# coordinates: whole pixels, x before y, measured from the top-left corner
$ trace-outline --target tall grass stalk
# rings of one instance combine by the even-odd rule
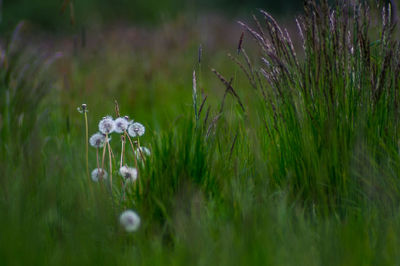
[[[246,68],[239,62],[250,83],[262,95],[264,110],[260,117],[264,122],[268,137],[263,140],[265,149],[275,154],[276,158],[271,161],[271,182],[278,187],[289,185],[294,200],[300,195],[304,202],[313,206],[319,206],[321,212],[327,215],[332,211],[345,212],[348,202],[364,202],[368,196],[359,190],[359,183],[367,182],[364,178],[354,176],[352,161],[357,161],[355,150],[360,146],[370,154],[369,163],[385,160],[381,150],[397,148],[397,140],[399,136],[399,81],[400,65],[398,59],[400,55],[399,41],[396,37],[396,30],[390,10],[390,5],[383,7],[382,16],[377,29],[371,27],[372,10],[362,1],[354,3],[341,1],[331,7],[326,0],[318,4],[314,1],[305,1],[305,14],[296,19],[301,43],[301,59],[298,56],[290,35],[287,30],[282,28],[270,14],[261,10],[264,26],[255,18],[255,29],[245,23],[239,22],[254,39],[258,45],[261,56],[257,65],[250,64],[247,55],[243,53]],[[390,156],[391,160],[398,161],[398,156]]]

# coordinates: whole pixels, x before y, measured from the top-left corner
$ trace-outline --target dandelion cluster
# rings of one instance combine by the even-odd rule
[[[135,122],[127,116],[120,116],[118,106],[116,106],[116,111],[118,115],[116,119],[109,115],[102,118],[98,124],[98,132],[89,137],[87,133],[88,129],[87,116],[88,109],[86,104],[82,104],[78,109],[79,112],[85,115],[86,135],[86,144],[91,146],[96,149],[96,163],[97,167],[90,173],[87,171],[90,179],[94,182],[99,183],[103,183],[109,186],[108,190],[111,195],[111,199],[118,204],[123,204],[126,192],[136,189],[140,189],[140,186],[132,186],[138,181],[139,175],[138,161],[142,162],[142,167],[144,167],[143,161],[151,155],[150,149],[146,147],[140,146],[140,139],[145,133],[145,127],[141,123]],[[127,210],[120,215],[120,222],[127,232],[132,232],[138,230],[140,223],[140,218],[137,213],[131,210]],[[121,142],[121,153],[119,159],[119,168],[115,169],[112,164],[115,164],[116,153],[112,149],[111,144],[112,134],[119,134]],[[116,175],[117,169],[122,181],[116,184],[121,184],[119,193],[113,187],[114,183],[112,177]],[[129,165],[129,159],[133,159],[134,167]],[[115,200],[115,195],[120,195],[121,200]],[[88,156],[86,153],[87,168],[88,170]],[[132,153],[129,152],[129,146],[132,150]]]

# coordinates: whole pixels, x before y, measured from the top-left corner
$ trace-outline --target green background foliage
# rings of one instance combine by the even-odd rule
[[[183,0],[155,0],[141,1],[119,0],[107,1],[109,0],[84,0],[82,1],[72,1],[75,20],[78,25],[87,25],[91,20],[95,20],[105,23],[116,21],[130,21],[144,24],[154,23],[167,20],[185,12],[196,14],[207,12],[218,12],[230,15],[244,14],[249,11],[253,12],[257,8],[264,8],[269,10],[274,13],[283,13],[292,12],[301,8],[301,4],[298,0],[283,1],[279,2],[275,1],[262,1],[258,0],[246,1],[235,0],[231,1],[223,0],[207,0],[203,1],[191,0],[187,1]],[[63,29],[69,29],[68,22],[70,14],[69,4],[63,14],[61,11],[63,1],[45,0],[11,0],[3,2],[2,21],[0,28],[2,31],[12,28],[15,24],[21,20],[28,20],[39,26],[53,31]]]
[[[16,30],[8,29],[7,42],[3,40],[0,74],[0,264],[5,265],[395,265],[400,263],[400,178],[400,158],[398,106],[399,79],[398,36],[381,38],[380,11],[373,9],[371,15],[374,19],[367,39],[360,41],[361,32],[348,39],[342,25],[357,25],[344,22],[332,30],[340,38],[321,30],[328,16],[319,16],[317,31],[308,26],[306,53],[296,28],[290,28],[301,68],[297,66],[284,51],[289,45],[278,45],[280,56],[267,67],[287,67],[288,76],[276,74],[278,83],[267,84],[265,77],[261,82],[265,88],[253,88],[241,68],[225,54],[230,53],[247,67],[243,51],[237,56],[237,44],[241,31],[234,22],[206,17],[207,25],[183,19],[173,19],[151,28],[114,28],[88,32],[85,46],[80,38],[74,46],[67,33],[59,30],[68,18],[57,14],[46,22],[40,22],[41,15],[32,20],[56,30],[56,34],[45,33],[38,43]],[[114,115],[114,100],[119,102],[120,112],[144,124],[147,132],[139,142],[150,149],[153,155],[141,166],[138,183],[128,188],[126,200],[112,201],[106,183],[92,183],[86,175],[84,119],[77,109],[84,102],[88,105],[89,135],[98,131],[97,123],[104,115]],[[119,224],[118,216],[125,209],[135,209],[143,220],[139,231],[128,235]],[[255,69],[267,68],[259,56],[271,59],[246,32],[243,44]],[[192,70],[196,71],[199,102],[207,95],[204,108],[196,120],[192,100]],[[221,109],[226,88],[209,68],[216,68],[231,84],[244,106],[245,113],[232,93],[228,94]],[[114,197],[119,199],[121,179],[115,170],[113,177]],[[113,134],[111,144],[117,158],[121,148],[119,135]],[[89,169],[96,168],[96,150],[89,148]],[[42,40],[49,42],[64,54],[60,58],[49,48],[43,49]],[[203,43],[203,59],[198,63],[198,43]],[[131,167],[134,163],[132,152],[128,149],[126,160]],[[118,169],[118,159],[112,161],[114,169]],[[77,14],[86,10],[75,7]],[[277,84],[284,90],[277,94]],[[338,46],[337,39],[346,42]],[[381,88],[379,100],[376,88]],[[319,39],[310,37],[317,32]]]

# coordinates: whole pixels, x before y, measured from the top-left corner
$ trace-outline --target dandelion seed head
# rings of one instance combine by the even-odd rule
[[[115,132],[120,134],[125,132],[128,128],[129,124],[129,120],[124,117],[120,117],[115,120]]]
[[[132,182],[136,181],[137,177],[137,172],[136,168],[126,166],[122,166],[119,171],[121,176],[123,177],[126,182]]]
[[[115,129],[115,123],[112,117],[110,116],[106,116],[108,117],[104,117],[99,123],[99,131],[104,134],[108,134],[112,133]]]
[[[91,136],[89,140],[90,145],[96,148],[100,148],[104,146],[105,140],[105,136],[101,133],[98,132]],[[108,141],[110,141],[110,138],[108,138]]]
[[[137,159],[140,159],[138,160],[142,159],[142,154],[145,158],[145,156],[150,156],[151,154],[150,150],[146,147],[141,146],[138,151],[137,149],[135,152]],[[139,151],[140,149],[140,153]]]
[[[78,112],[80,113],[84,113],[88,112],[87,105],[85,104],[80,105],[82,106],[77,107]]]
[[[124,228],[127,232],[132,232],[137,231],[141,223],[140,218],[137,213],[131,210],[125,210],[120,216],[120,223]]]
[[[98,168],[94,169],[91,173],[91,177],[94,182],[97,182],[102,179],[107,179],[108,175],[106,171],[105,170],[100,168]]]
[[[136,123],[132,123],[128,128],[128,132],[131,137],[138,137],[142,136],[145,132],[145,128],[142,124],[135,122]]]

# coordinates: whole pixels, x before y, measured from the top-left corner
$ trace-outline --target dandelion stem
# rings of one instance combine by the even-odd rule
[[[101,168],[103,172],[104,169],[104,165],[105,155],[108,139],[108,134],[106,134],[105,138],[105,142],[103,148],[102,160],[102,164]]]
[[[89,147],[88,138],[88,124],[87,113],[85,110],[84,115],[85,123],[86,143],[86,169],[89,180],[90,181],[89,165],[88,154],[88,145]]]
[[[111,146],[109,146],[111,154],[113,160],[115,160],[115,157],[112,149]]]
[[[120,167],[124,166],[123,165],[124,156],[125,150],[125,137],[123,136],[121,136],[121,144],[122,142],[121,152]]]
[[[126,186],[126,182],[122,181],[121,180],[122,186],[122,191],[120,199],[120,206],[122,206],[122,204],[123,204],[125,200],[125,196],[126,192],[125,193]]]
[[[96,156],[97,168],[99,168],[99,149],[97,146],[96,151]]]
[[[137,140],[138,145],[138,149],[140,157],[141,157],[144,163],[145,159],[142,153],[142,151],[140,145],[140,141],[139,137],[137,138],[138,142]]]
[[[135,166],[138,172],[138,176],[139,174],[139,170],[137,164],[137,160],[135,152],[135,149],[132,141],[130,137],[126,132],[125,130],[125,134],[128,138],[130,142],[133,153],[134,158],[135,162]]]
[[[112,164],[111,149],[109,142],[107,142],[108,149],[109,155],[109,162],[110,178],[110,182],[111,194],[112,192]]]

